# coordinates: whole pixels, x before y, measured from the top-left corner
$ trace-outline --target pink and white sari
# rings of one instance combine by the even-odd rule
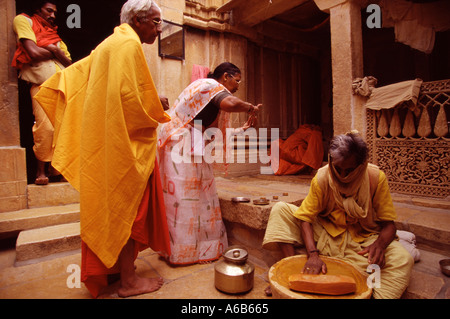
[[[228,246],[226,230],[222,220],[221,210],[215,184],[212,164],[208,164],[203,158],[194,160],[194,153],[192,147],[183,148],[179,150],[178,145],[191,145],[191,134],[182,134],[194,130],[190,123],[216,95],[227,88],[212,79],[199,79],[190,84],[179,96],[169,114],[172,120],[161,127],[158,144],[160,167],[170,239],[171,251],[169,262],[173,264],[188,264],[216,260]],[[174,148],[177,153],[184,152],[183,156],[190,160],[183,162],[173,160]],[[220,126],[225,126],[229,118],[225,117]]]

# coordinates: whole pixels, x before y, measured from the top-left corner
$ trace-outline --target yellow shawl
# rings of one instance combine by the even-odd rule
[[[39,92],[35,97],[43,107],[55,127],[53,164],[80,193],[81,219],[81,238],[105,265],[109,269],[115,264],[122,249],[130,236],[133,223],[146,186],[154,167],[155,161],[158,123],[168,122],[170,118],[164,111],[160,101],[147,64],[139,37],[128,24],[122,24],[88,56],[63,71],[56,74],[43,84]]]

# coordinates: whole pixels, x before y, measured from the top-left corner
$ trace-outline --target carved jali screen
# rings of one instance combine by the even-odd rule
[[[450,80],[423,82],[418,100],[419,111],[414,113],[405,104],[392,109],[375,111],[367,109],[367,140],[370,151],[370,161],[380,167],[387,175],[390,187],[393,192],[422,196],[444,198],[450,195],[450,135],[449,131],[450,121]]]

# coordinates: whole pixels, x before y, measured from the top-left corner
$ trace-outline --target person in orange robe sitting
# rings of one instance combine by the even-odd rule
[[[322,133],[320,127],[306,124],[300,126],[288,139],[284,140],[280,139],[272,142],[271,149],[279,148],[278,157],[276,152],[271,151],[271,165],[275,175],[290,175],[297,174],[301,172],[305,172],[311,169],[316,169],[320,168],[323,160],[324,153],[322,141]]]
[[[134,265],[138,252],[149,246],[163,256],[170,255],[170,244],[161,184],[156,156],[157,130],[159,123],[169,122],[170,118],[165,112],[149,70],[143,49],[142,43],[152,44],[162,30],[161,10],[152,0],[130,0],[123,5],[121,15],[122,24],[114,29],[114,33],[97,46],[90,55],[57,73],[41,85],[40,90],[34,98],[39,101],[55,127],[55,148],[52,164],[80,193],[80,231],[82,242],[81,279],[94,297],[98,297],[108,284],[107,275],[120,273],[120,285],[117,295],[124,297],[152,292],[159,289],[163,283],[163,278],[146,278],[137,275]]]

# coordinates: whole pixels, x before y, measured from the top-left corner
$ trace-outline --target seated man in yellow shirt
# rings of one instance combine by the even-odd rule
[[[367,163],[368,151],[366,143],[355,132],[333,137],[329,150],[329,164],[319,170],[312,181],[308,195],[299,207],[283,202],[278,203],[272,208],[263,243],[263,247],[270,250],[280,249],[284,257],[295,255],[294,245],[305,245],[308,257],[303,272],[312,274],[327,273],[326,264],[321,260],[320,255],[339,258],[349,262],[364,273],[370,264],[377,264],[381,270],[381,280],[380,287],[373,290],[373,298],[400,298],[408,284],[414,262],[411,256],[396,239],[396,228],[394,222],[396,216],[385,174],[374,165]]]
[[[67,47],[58,35],[55,23],[57,9],[55,4],[51,1],[35,1],[36,10],[34,14],[30,17],[25,14],[21,14],[15,17],[13,24],[13,29],[17,37],[17,48],[12,62],[12,66],[19,70],[19,77],[31,85],[30,90],[31,97],[38,92],[40,83],[41,84],[59,70],[63,69],[72,63]],[[36,100],[32,99],[33,112],[35,119],[35,123],[33,127],[33,135],[34,143],[33,150],[37,160],[37,170],[35,184],[42,185],[48,184],[48,174],[46,171],[46,163],[51,162],[53,152],[52,148],[53,132],[53,127],[44,111]]]

